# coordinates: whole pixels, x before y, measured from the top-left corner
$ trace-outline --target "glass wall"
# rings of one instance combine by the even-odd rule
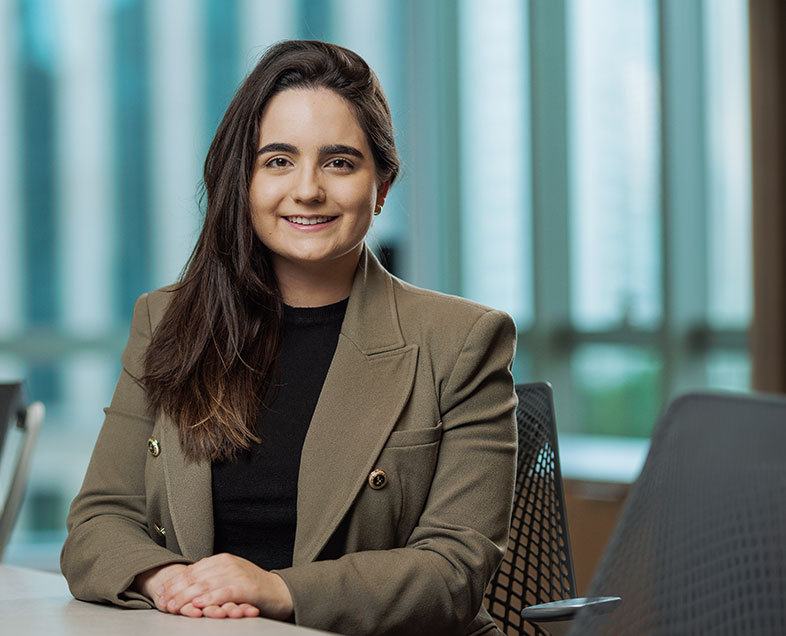
[[[747,388],[749,363],[744,338],[750,319],[750,183],[746,0],[680,0],[296,0],[0,0],[0,327],[0,381],[25,377],[30,398],[43,400],[48,409],[26,501],[8,559],[55,568],[67,507],[79,486],[116,379],[134,301],[139,294],[176,280],[200,228],[199,181],[202,161],[215,128],[238,83],[268,45],[283,38],[322,38],[356,49],[375,68],[389,95],[404,165],[381,216],[375,222],[369,242],[387,255],[391,270],[412,283],[465,296],[510,312],[519,327],[516,381],[547,379],[554,385],[560,429],[566,433],[646,438],[664,401],[675,392],[696,387]]]

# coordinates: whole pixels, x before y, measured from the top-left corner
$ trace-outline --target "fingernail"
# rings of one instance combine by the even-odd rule
[[[170,600],[168,604],[167,605],[168,609],[172,610],[175,608],[175,604],[174,600]]]

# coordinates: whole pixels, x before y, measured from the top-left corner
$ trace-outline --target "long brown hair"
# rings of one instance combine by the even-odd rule
[[[348,49],[319,41],[285,41],[272,46],[241,85],[225,113],[209,149],[204,166],[205,218],[202,231],[177,285],[171,289],[171,300],[146,352],[143,381],[152,413],[163,412],[178,426],[183,451],[188,459],[227,460],[259,439],[254,434],[255,420],[274,378],[281,335],[281,298],[268,250],[255,234],[250,221],[249,189],[256,158],[262,114],[267,103],[276,94],[292,88],[328,88],[348,100],[371,146],[379,181],[394,181],[399,165],[388,104],[377,77],[362,58]]]

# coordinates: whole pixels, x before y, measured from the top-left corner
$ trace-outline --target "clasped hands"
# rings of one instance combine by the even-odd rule
[[[144,572],[135,578],[133,588],[153,600],[157,608],[161,611],[192,617],[235,618],[263,616],[281,620],[289,618],[293,612],[293,602],[288,587],[281,577],[274,573],[262,569],[245,559],[229,554],[223,553],[208,557],[190,565],[180,564],[170,564]]]

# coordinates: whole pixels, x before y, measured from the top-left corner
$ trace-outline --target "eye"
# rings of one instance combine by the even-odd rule
[[[285,168],[291,165],[290,161],[284,157],[274,157],[269,160],[265,163],[265,167],[277,169]]]
[[[354,166],[349,160],[342,158],[337,158],[331,160],[327,165],[327,167],[336,169],[341,170],[350,170],[354,168]]]

